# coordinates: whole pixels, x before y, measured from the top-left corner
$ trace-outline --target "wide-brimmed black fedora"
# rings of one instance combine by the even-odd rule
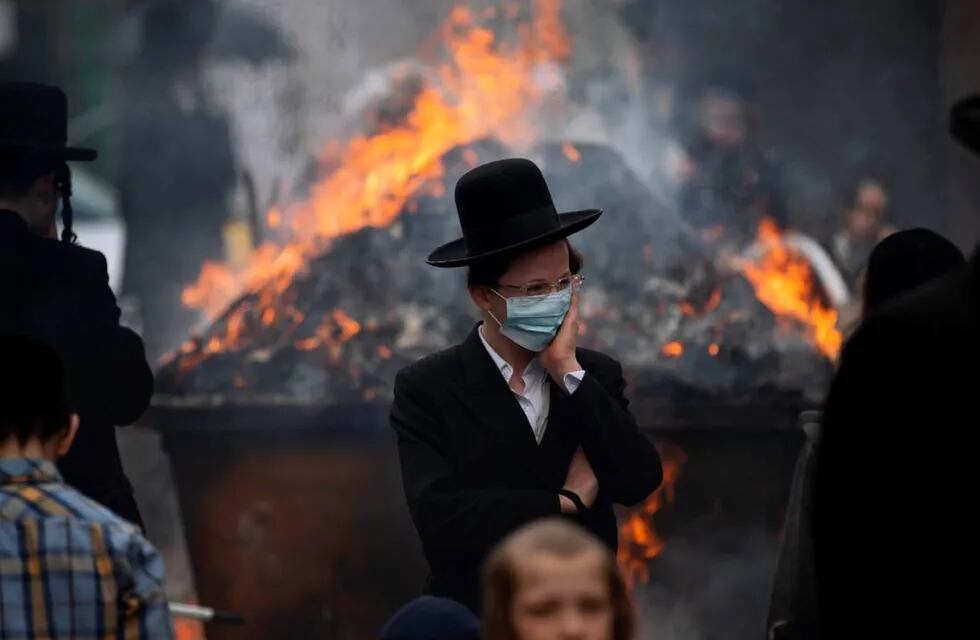
[[[980,94],[975,94],[961,99],[952,107],[950,115],[950,129],[953,136],[961,143],[976,153],[980,153]]]
[[[91,161],[97,157],[97,152],[91,149],[67,147],[67,99],[63,91],[58,88],[34,83],[10,82],[0,82],[0,153],[14,153],[27,152],[65,161]]]
[[[439,247],[428,256],[428,264],[438,267],[460,267],[524,247],[563,238],[582,230],[597,220],[602,212],[598,208],[558,213],[541,170],[531,160],[516,158],[496,161],[475,168],[463,175],[456,185],[455,200],[463,237]]]

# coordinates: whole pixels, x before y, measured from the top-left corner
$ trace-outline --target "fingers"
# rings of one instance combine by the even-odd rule
[[[577,332],[578,328],[579,304],[579,294],[577,290],[573,291],[571,303],[562,326],[562,331],[572,331]]]

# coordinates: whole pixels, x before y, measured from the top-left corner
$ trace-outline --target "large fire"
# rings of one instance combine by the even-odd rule
[[[243,267],[214,262],[205,265],[198,281],[183,292],[183,304],[200,310],[212,320],[245,291],[261,291],[258,308],[248,311],[263,320],[290,311],[277,308],[276,300],[311,257],[329,248],[331,240],[369,226],[391,225],[408,200],[422,189],[443,189],[441,156],[453,148],[491,135],[519,148],[536,142],[531,118],[555,82],[548,77],[569,54],[569,45],[560,15],[562,0],[533,0],[528,23],[519,25],[514,41],[503,41],[480,21],[497,17],[493,7],[478,16],[462,5],[454,8],[439,29],[439,41],[443,44],[449,60],[437,65],[404,121],[373,135],[352,137],[334,157],[336,168],[311,188],[307,199],[274,208],[265,216],[271,227],[288,233],[288,241],[282,244],[267,242],[257,248]],[[353,325],[335,315],[325,319],[325,328],[316,336],[301,336],[300,348],[349,339]],[[223,350],[235,347],[238,335],[213,338],[207,350]],[[501,8],[507,18],[519,14],[520,4],[509,1]]]
[[[629,586],[649,583],[651,575],[649,561],[661,554],[665,545],[654,525],[654,517],[664,506],[674,502],[676,485],[683,465],[687,460],[686,454],[678,447],[670,443],[660,442],[657,447],[661,458],[663,469],[663,481],[660,487],[646,499],[643,505],[630,511],[619,525],[619,544],[617,559]]]
[[[823,302],[817,293],[812,270],[808,262],[784,242],[776,224],[770,220],[763,220],[759,225],[757,240],[765,251],[758,260],[741,262],[741,271],[754,287],[757,298],[778,317],[802,323],[816,346],[824,355],[833,360],[837,358],[842,345],[842,335],[837,326],[838,313]]]

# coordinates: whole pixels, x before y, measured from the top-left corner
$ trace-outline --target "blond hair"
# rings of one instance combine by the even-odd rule
[[[544,553],[566,558],[576,557],[588,553],[597,553],[601,558],[613,609],[613,640],[629,640],[634,637],[636,621],[635,612],[629,592],[612,553],[595,537],[580,527],[560,518],[549,518],[526,525],[504,538],[492,552],[484,566],[482,575],[484,634],[484,640],[517,640],[511,613],[517,587],[516,568],[521,559],[536,553]]]

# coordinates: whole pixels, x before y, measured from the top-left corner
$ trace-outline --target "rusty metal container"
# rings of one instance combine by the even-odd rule
[[[173,466],[199,598],[210,605],[242,613],[248,621],[246,627],[209,629],[209,639],[310,638],[354,640],[377,637],[384,622],[398,607],[421,592],[427,569],[405,504],[393,432],[389,429],[385,402],[320,407],[294,404],[233,406],[186,400],[156,403],[152,417],[161,432]],[[793,426],[798,406],[679,407],[654,400],[634,403],[634,413],[653,440],[666,440],[684,450],[687,459],[676,488],[676,502],[659,514],[657,526],[668,543],[665,556],[671,554],[670,539],[696,537],[701,530],[716,528],[721,523],[746,523],[775,532],[779,528],[801,435]],[[658,588],[670,590],[672,581],[684,579],[684,565],[654,575]]]

